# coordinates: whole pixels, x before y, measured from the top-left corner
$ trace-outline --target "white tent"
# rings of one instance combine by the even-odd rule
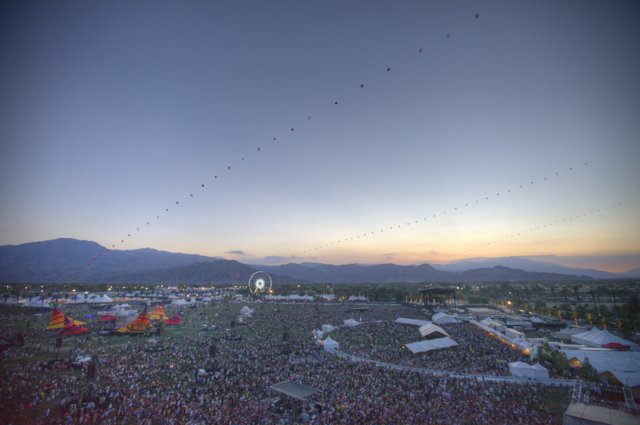
[[[494,335],[499,338],[502,342],[514,345],[526,352],[527,351],[531,352],[532,348],[533,348],[531,343],[527,341],[520,338],[511,338],[499,331],[489,326],[484,323],[486,321],[478,322],[471,319],[470,323]],[[503,325],[502,329],[505,329]]]
[[[536,379],[549,379],[548,370],[539,364],[530,365],[526,363],[517,361],[508,363],[509,369],[512,376],[518,376],[531,378]]]
[[[499,321],[493,319],[489,317],[486,318],[479,322],[488,327],[502,331],[504,329],[505,325]]]
[[[348,301],[354,302],[359,301],[364,301],[364,302],[368,301],[368,298],[365,296],[359,296],[351,295],[350,297],[349,295]]]
[[[36,307],[51,308],[52,306],[52,300],[38,297],[34,297],[36,298],[27,299],[27,300],[24,304],[25,307]]]
[[[345,320],[344,321],[344,325],[348,327],[354,327],[360,325],[361,323],[356,320],[352,319],[347,319]]]
[[[335,294],[322,294],[321,297],[323,299],[326,301],[332,301],[336,299],[336,298]]]
[[[505,328],[504,331],[505,335],[511,339],[515,339],[526,340],[526,336],[524,333],[511,328]]]
[[[172,303],[170,304],[175,305],[182,306],[190,304],[185,300],[183,299],[179,299],[172,301]]]
[[[438,349],[447,348],[458,345],[454,340],[449,337],[444,337],[431,340],[427,340],[421,341],[405,344],[406,347],[414,354]]]
[[[97,295],[93,294],[88,297],[87,302],[92,303],[112,303],[113,299],[108,296],[104,294],[101,294]]]
[[[68,298],[66,301],[67,304],[74,304],[83,303],[87,302],[88,298],[89,297],[84,297],[86,296],[82,294],[78,294]]]
[[[567,350],[563,349],[562,351],[571,363],[577,360],[583,365],[587,357],[590,363],[596,370],[600,374],[608,372],[615,376],[620,382],[631,387],[640,386],[640,352],[628,352],[602,349],[602,350],[587,349],[573,350]]]
[[[331,338],[332,337],[327,337],[323,342],[324,349],[327,351],[331,352],[335,352],[340,349],[339,348],[339,343]]]
[[[443,312],[438,312],[440,313],[437,313],[432,316],[432,320],[435,324],[439,325],[446,324],[451,324],[460,323],[460,320],[456,317],[455,317]]]
[[[335,327],[329,324],[323,324],[321,328],[323,332],[327,333],[332,331],[336,328]]]
[[[571,338],[573,342],[593,347],[601,347],[606,344],[613,343],[629,346],[633,351],[637,351],[639,347],[632,342],[619,337],[606,330],[601,330],[595,327],[590,330],[582,333],[572,335]]]
[[[431,323],[430,324],[424,325],[419,328],[419,330],[420,334],[424,337],[429,336],[437,336],[437,334],[441,334],[444,338],[444,336],[448,337],[450,336],[445,330],[438,326]]]
[[[244,318],[250,317],[254,312],[254,310],[247,306],[243,306],[240,311],[241,318],[242,317],[246,317]]]
[[[415,319],[406,318],[400,317],[395,320],[395,323],[407,324],[412,325],[418,326],[422,326],[430,324],[431,322],[425,320]]]

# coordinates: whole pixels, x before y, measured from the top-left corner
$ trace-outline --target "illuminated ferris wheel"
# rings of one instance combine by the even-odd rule
[[[257,271],[250,276],[249,283],[249,288],[251,293],[255,294],[264,293],[268,293],[272,286],[272,280],[269,274],[265,272],[261,271]]]

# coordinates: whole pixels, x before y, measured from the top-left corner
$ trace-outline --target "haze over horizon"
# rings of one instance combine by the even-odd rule
[[[563,265],[619,272],[640,266],[640,142],[640,60],[633,40],[640,40],[640,6],[635,2],[455,2],[310,2],[245,3],[25,1],[0,3],[0,245],[68,237],[95,241],[110,249],[150,248],[251,261],[346,263],[446,263],[457,259],[514,256],[553,259]]]

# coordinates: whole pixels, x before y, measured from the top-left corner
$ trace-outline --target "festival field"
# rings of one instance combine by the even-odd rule
[[[100,335],[106,325],[97,320],[97,307],[66,305],[60,309],[85,323],[91,332],[62,338],[62,346],[56,349],[57,331],[47,330],[53,311],[2,306],[1,335],[25,334],[25,346],[8,348],[3,354],[0,396],[0,423],[5,424],[351,424],[518,424],[561,424],[561,407],[567,404],[568,389],[542,387],[534,384],[493,383],[397,370],[342,359],[318,346],[311,332],[325,324],[340,325],[349,318],[363,322],[357,328],[340,327],[331,333],[345,352],[372,359],[406,365],[459,372],[506,375],[506,362],[519,359],[519,353],[465,324],[446,326],[447,331],[460,340],[458,347],[415,355],[401,345],[420,339],[415,327],[393,323],[397,317],[424,318],[420,310],[397,305],[369,305],[366,311],[353,311],[350,305],[309,303],[289,304],[248,304],[253,311],[238,321],[243,304],[225,301],[181,309],[181,325],[162,325],[158,335],[159,321],[151,320],[155,328],[145,335]],[[269,390],[270,385],[289,380],[320,390],[304,402]],[[179,311],[169,304],[165,309],[169,319]],[[92,359],[79,365],[72,364],[81,355]],[[96,371],[92,380],[90,369],[94,363]],[[141,312],[143,305],[132,305]]]

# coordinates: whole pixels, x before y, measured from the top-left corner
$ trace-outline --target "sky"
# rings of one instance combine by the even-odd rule
[[[0,246],[65,237],[95,241],[111,249],[151,248],[223,257],[251,263],[319,262],[330,263],[444,263],[458,259],[508,256],[543,257],[617,272],[640,266],[640,61],[636,41],[640,39],[640,6],[634,1],[304,1],[96,1],[0,1]]]

